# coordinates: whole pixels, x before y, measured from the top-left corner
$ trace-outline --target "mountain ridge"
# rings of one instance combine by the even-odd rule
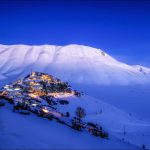
[[[36,71],[40,71],[52,74],[61,78],[66,81],[78,83],[97,84],[102,84],[106,85],[119,84],[124,85],[133,84],[145,84],[150,83],[150,69],[142,66],[131,66],[124,63],[118,61],[100,49],[94,48],[87,46],[74,44],[70,44],[65,46],[47,45],[48,44],[38,46],[33,44],[33,46],[20,44],[18,45],[2,45],[1,43],[0,48],[0,75],[1,79],[8,76],[10,77],[14,75],[19,76],[17,75],[23,76],[23,71],[28,73],[32,70]]]

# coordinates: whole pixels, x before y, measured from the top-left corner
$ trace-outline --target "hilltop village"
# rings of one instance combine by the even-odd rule
[[[83,122],[82,119],[86,114],[86,113],[85,109],[81,107],[77,107],[76,112],[76,116],[72,117],[70,117],[70,112],[63,112],[63,113],[58,110],[58,106],[65,105],[69,105],[69,101],[64,98],[74,96],[79,97],[83,95],[83,94],[75,90],[72,90],[70,84],[69,86],[68,82],[64,82],[59,79],[45,73],[37,72],[32,72],[32,73],[28,75],[24,78],[16,81],[11,84],[7,85],[4,86],[0,91],[0,106],[4,106],[5,104],[2,100],[6,100],[10,103],[13,104],[13,111],[25,115],[29,115],[30,113],[34,113],[38,115],[39,117],[43,117],[48,119],[51,120],[55,120],[60,123],[64,124],[76,130],[81,131],[84,129],[96,136],[98,136],[104,138],[108,138],[108,133],[103,131],[101,126],[93,123],[91,122]]]

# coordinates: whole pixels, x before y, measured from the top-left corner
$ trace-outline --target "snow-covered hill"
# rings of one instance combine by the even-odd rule
[[[0,45],[0,86],[16,80],[16,79],[24,77],[32,71],[38,71],[48,73],[65,81],[67,81],[75,88],[84,92],[84,96],[79,99],[70,98],[71,104],[64,110],[68,109],[72,110],[78,103],[86,108],[88,113],[87,117],[85,119],[94,121],[101,124],[110,132],[111,140],[99,139],[91,137],[85,133],[79,133],[53,122],[49,122],[45,119],[39,118],[33,115],[29,116],[21,116],[18,114],[12,113],[9,105],[6,107],[0,108],[0,125],[2,130],[0,130],[0,142],[1,140],[0,148],[39,148],[83,148],[87,149],[102,148],[125,149],[141,147],[144,143],[150,149],[149,137],[150,139],[150,118],[149,120],[150,113],[149,109],[150,101],[150,69],[142,66],[131,66],[118,61],[101,50],[85,46],[72,44],[72,45],[63,46],[45,45],[38,46],[16,45],[6,46],[8,45]],[[27,138],[29,134],[33,135],[32,141]],[[99,114],[99,110],[103,110],[103,114]],[[67,139],[71,139],[72,143],[68,143]],[[124,129],[126,132],[125,136],[123,133]],[[23,130],[26,132],[21,132]]]
[[[4,107],[0,109],[0,129],[1,127],[0,134],[0,149],[137,149],[137,147],[133,145],[128,143],[125,143],[121,140],[116,139],[118,138],[113,137],[109,140],[98,138],[91,135],[86,132],[78,132],[68,127],[47,119],[39,118],[33,114],[34,115],[27,116],[23,116],[19,114],[15,113],[12,112],[10,104],[6,106],[8,107]]]
[[[128,65],[120,62],[116,60],[104,52],[102,50],[85,46],[79,45],[56,46],[50,45],[33,46],[21,45],[14,45],[8,46],[4,45],[0,45],[0,78],[3,79],[10,78],[15,76],[19,77],[32,71],[31,70],[44,72],[52,74],[64,80],[71,82],[77,83],[107,85],[117,85],[140,84],[145,84],[150,83],[150,73],[149,69],[142,67],[142,70],[137,67]]]

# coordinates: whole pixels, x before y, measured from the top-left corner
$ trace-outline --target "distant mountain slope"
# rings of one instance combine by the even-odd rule
[[[0,79],[4,79],[7,78],[11,79],[15,76],[20,77],[28,73],[32,71],[31,70],[44,72],[52,74],[64,80],[76,83],[83,83],[105,85],[116,85],[139,84],[145,84],[150,83],[150,69],[139,66],[137,67],[128,65],[120,62],[116,60],[104,52],[102,50],[85,46],[79,45],[71,45],[63,46],[45,45],[37,46],[17,45],[13,45],[9,46],[5,45],[0,45]],[[138,68],[143,68],[141,69]]]

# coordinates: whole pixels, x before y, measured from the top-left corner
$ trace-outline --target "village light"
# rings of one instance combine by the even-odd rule
[[[11,89],[7,88],[9,89],[5,89],[9,92],[13,92],[15,90]]]
[[[46,109],[44,108],[43,108],[42,111],[46,113],[50,112]]]
[[[4,89],[9,89],[10,87],[10,85],[6,85],[5,84]]]
[[[28,95],[33,98],[39,98],[39,96],[31,93]]]
[[[57,117],[62,117],[61,113],[56,112],[52,111],[49,112],[49,113]]]
[[[16,91],[20,90],[20,88],[14,88],[15,92]]]
[[[33,82],[29,82],[30,85],[35,85],[35,83]]]
[[[32,71],[31,76],[35,76],[35,72],[33,72]]]
[[[55,98],[64,97],[69,97],[75,94],[74,93],[74,92],[69,93],[67,92],[57,92],[59,93],[55,92],[50,93],[47,95],[51,96],[54,96]]]
[[[41,78],[43,81],[51,81],[51,78],[47,75],[42,75]]]
[[[45,108],[44,108],[41,110],[45,113],[48,113],[53,115],[57,117],[62,117],[61,113],[53,111],[50,111]]]
[[[37,104],[33,103],[32,106],[37,106]]]
[[[4,90],[1,94],[0,92],[0,96],[3,96],[9,94],[5,91]]]

